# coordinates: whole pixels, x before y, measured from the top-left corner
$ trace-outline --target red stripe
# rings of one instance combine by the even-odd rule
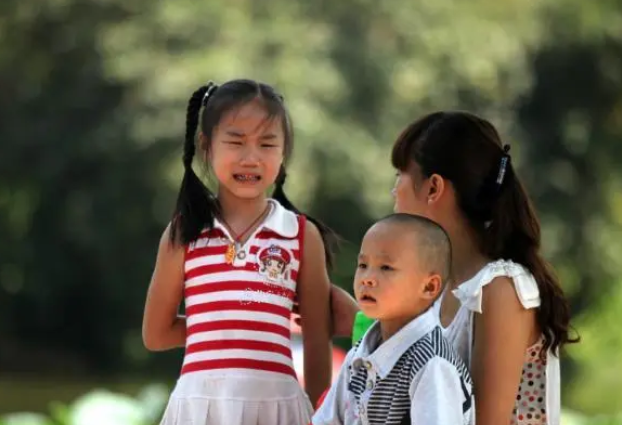
[[[291,329],[275,324],[256,321],[244,320],[219,320],[221,321],[216,321],[201,323],[189,326],[187,329],[187,336],[203,332],[227,330],[243,330],[265,332],[277,334],[289,339],[291,336]]]
[[[199,247],[189,251],[187,256],[187,260],[199,258],[204,256],[208,256],[225,255],[228,245],[224,243],[223,245]],[[288,249],[296,260],[300,260],[300,249]],[[257,245],[251,245],[249,250],[249,254],[257,254],[261,247]]]
[[[299,261],[299,266],[298,270],[300,270],[302,266],[302,262],[300,259],[303,254],[305,237],[305,230],[307,223],[307,219],[305,215],[301,214],[296,218],[298,218],[299,230],[298,234],[299,246],[298,256],[297,258]],[[295,279],[292,275],[292,279],[297,281],[297,275]]]
[[[208,312],[234,310],[261,312],[274,314],[289,319],[290,317],[290,310],[287,308],[269,303],[241,301],[219,301],[213,302],[199,304],[187,307],[186,312],[187,316]]]
[[[240,267],[234,266],[223,262],[223,263],[212,264],[200,266],[187,271],[185,274],[186,280],[197,277],[207,274],[231,271],[240,271],[257,272],[259,267],[257,263],[251,262],[247,262],[244,266]],[[292,279],[296,281],[297,270],[291,268],[292,275]],[[193,255],[189,254],[190,258]]]
[[[191,344],[186,348],[186,354],[196,353],[198,352],[220,350],[227,350],[236,349],[260,351],[281,354],[291,359],[291,350],[287,347],[280,344],[262,341],[246,340],[240,340],[228,339],[224,340],[204,341]],[[223,352],[223,357],[227,357],[226,352]]]
[[[269,229],[264,228],[254,236],[257,239],[278,239],[290,241],[298,238],[298,236],[291,237],[287,237]],[[214,228],[209,230],[203,230],[200,234],[197,240],[202,239],[228,238],[224,231],[218,228]]]
[[[212,246],[207,246],[195,248],[188,253],[188,259],[192,259],[199,258],[204,256],[223,255],[225,254],[227,249],[227,244]]]
[[[240,267],[235,267],[232,265],[228,264],[224,263],[213,264],[201,266],[192,269],[186,272],[186,279],[189,279],[197,277],[208,274],[231,271],[243,271],[256,272],[258,269],[258,265],[252,262],[247,262],[244,266]]]
[[[228,281],[224,282],[208,283],[184,288],[184,293],[186,297],[223,291],[253,291],[278,295],[288,299],[293,300],[295,296],[295,292],[285,287],[265,282],[239,281]]]
[[[219,359],[217,360],[209,360],[190,363],[182,367],[181,374],[198,371],[207,370],[233,368],[252,369],[282,373],[296,377],[295,371],[289,366],[276,362],[247,359]]]

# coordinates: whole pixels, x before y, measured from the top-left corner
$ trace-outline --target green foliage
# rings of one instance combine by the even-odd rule
[[[49,417],[41,414],[23,413],[10,414],[0,419],[0,425],[107,425],[111,424],[126,425],[150,425],[158,423],[165,407],[168,395],[167,389],[159,385],[153,385],[144,388],[136,397],[131,397],[124,394],[116,393],[105,390],[94,390],[80,397],[68,405],[52,404]]]

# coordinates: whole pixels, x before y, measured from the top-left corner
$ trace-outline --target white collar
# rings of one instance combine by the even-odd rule
[[[295,238],[298,234],[299,230],[298,219],[295,213],[285,208],[277,201],[273,199],[267,199],[270,206],[270,211],[267,216],[260,225],[259,228],[265,228],[270,230],[285,238]],[[224,232],[226,235],[231,236],[226,226],[219,220],[215,217],[214,222],[214,228],[217,228]]]
[[[356,369],[362,364],[372,368],[376,370],[379,376],[383,379],[387,376],[401,357],[412,345],[439,325],[438,320],[432,308],[430,308],[425,312],[408,323],[386,341],[378,346],[378,343],[381,339],[380,321],[376,321],[366,333],[354,354],[352,364]]]

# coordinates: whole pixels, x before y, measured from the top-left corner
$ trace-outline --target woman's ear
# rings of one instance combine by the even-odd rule
[[[442,196],[447,189],[446,181],[443,177],[438,174],[432,174],[428,179],[426,200],[428,205],[438,201]]]

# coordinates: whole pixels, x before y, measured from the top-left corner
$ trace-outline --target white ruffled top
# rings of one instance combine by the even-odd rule
[[[537,284],[531,273],[522,265],[506,260],[497,260],[486,265],[472,278],[458,286],[453,292],[461,304],[452,323],[443,330],[445,336],[452,344],[468,365],[470,365],[473,345],[473,333],[474,313],[486,314],[482,310],[482,298],[483,288],[498,277],[507,277],[512,279],[518,297],[524,309],[539,308],[541,301]],[[517,391],[517,398],[512,423],[518,425],[529,424],[558,425],[560,421],[560,367],[559,358],[550,351],[546,355],[546,361],[540,360],[539,354],[542,344],[542,338],[532,346],[526,349],[521,386]],[[434,306],[440,317],[440,298]]]

